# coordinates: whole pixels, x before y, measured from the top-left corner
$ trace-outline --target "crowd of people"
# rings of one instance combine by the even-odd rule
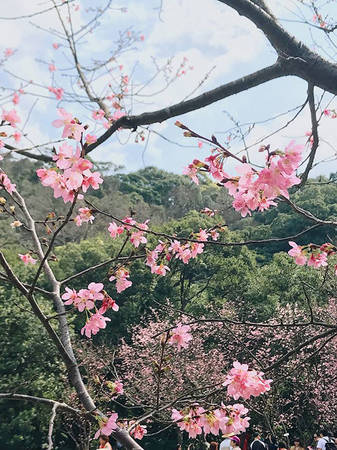
[[[242,438],[234,435],[228,436],[223,436],[223,439],[220,444],[214,441],[204,443],[207,450],[337,450],[337,442],[336,433],[333,434],[325,429],[323,429],[313,435],[312,442],[304,447],[299,438],[295,437],[292,439],[293,445],[289,445],[288,434],[283,435],[285,436],[284,442],[278,441],[276,437],[268,435],[264,438],[260,433],[255,433],[252,438],[250,443],[247,434]],[[178,446],[177,450],[181,450],[181,447]]]
[[[223,440],[219,443],[214,441],[209,442],[205,442],[204,448],[208,450],[337,450],[337,438],[332,436],[337,436],[337,433],[332,434],[327,429],[323,429],[313,435],[312,441],[309,445],[303,446],[299,438],[295,437],[292,439],[293,445],[288,445],[288,434],[284,435],[287,439],[279,442],[276,437],[268,435],[265,439],[260,433],[255,433],[251,442],[250,443],[247,435],[241,438],[235,435],[231,435],[223,436]],[[99,439],[99,449],[113,450],[108,436],[101,435]],[[188,450],[200,449],[193,444],[191,444],[186,448]],[[113,447],[119,450],[123,448],[116,443],[117,447]],[[182,450],[182,446],[179,444],[176,450]]]

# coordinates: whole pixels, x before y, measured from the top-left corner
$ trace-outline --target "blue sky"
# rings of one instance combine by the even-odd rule
[[[138,41],[110,65],[113,71],[94,83],[96,92],[100,92],[106,82],[115,83],[123,73],[130,76],[130,92],[137,92],[142,84],[153,77],[156,72],[155,65],[162,67],[171,59],[171,77],[186,57],[186,67],[194,67],[165,89],[165,79],[161,74],[140,91],[140,95],[131,97],[125,102],[128,110],[135,114],[160,108],[181,101],[275,62],[275,54],[260,31],[248,21],[216,0],[163,0],[159,15],[160,0],[135,1],[131,0],[119,0],[112,3],[113,9],[106,15],[97,31],[87,34],[78,47],[80,60],[85,66],[114,50],[119,31],[128,30],[136,36],[144,35],[144,42]],[[135,144],[135,135],[127,131],[119,132],[92,154],[95,159],[125,166],[125,171],[137,170],[145,165],[152,165],[178,173],[194,158],[202,159],[208,155],[208,146],[198,149],[197,142],[182,136],[181,130],[173,125],[176,119],[204,135],[215,133],[225,140],[233,123],[225,112],[241,123],[256,123],[246,142],[249,147],[283,125],[292,115],[285,115],[271,122],[258,123],[300,105],[306,99],[306,83],[289,76],[216,103],[204,109],[153,126],[150,135],[146,131],[144,143]],[[60,29],[55,13],[50,13],[16,21],[0,20],[3,48],[12,47],[18,49],[4,67],[24,80],[32,80],[37,84],[63,86],[70,91],[70,53],[63,45],[55,52],[51,43],[63,41],[46,31],[58,33]],[[90,117],[90,106],[79,104],[59,103],[53,99],[36,97],[41,93],[51,96],[45,88],[34,85],[25,90],[35,95],[24,95],[18,109],[25,123],[29,110],[33,108],[25,129],[31,141],[23,140],[21,147],[60,139],[59,131],[49,125],[56,117],[56,106],[62,106],[90,125],[90,131],[98,135],[102,133]],[[292,139],[305,143],[305,132],[310,130],[309,112],[305,110],[293,125],[262,142],[280,148]],[[4,0],[6,17],[25,15],[49,6],[50,2],[11,0]],[[71,4],[74,28],[81,26],[94,14],[87,6],[106,4],[100,0],[95,1],[79,0]],[[270,0],[266,1],[279,17],[288,20],[296,19],[298,2],[290,0]],[[320,130],[325,141],[335,144],[335,120],[326,119],[321,123]],[[282,24],[304,41],[312,42],[307,27],[288,21]],[[21,82],[4,72],[1,76],[1,85],[18,89]],[[330,158],[336,151],[328,144],[323,143],[320,149],[319,159]],[[331,162],[319,165],[313,173],[329,174],[334,169]],[[248,151],[252,162],[262,162],[256,144]],[[54,62],[57,70],[52,81],[48,68],[49,62]],[[243,144],[233,141],[232,151],[242,151]],[[315,35],[319,44],[324,44],[318,31]],[[229,161],[227,170],[234,169],[235,164]],[[173,144],[161,137],[157,133],[178,144]],[[75,4],[80,6],[79,11],[73,11]],[[127,12],[121,12],[121,8],[127,8]]]

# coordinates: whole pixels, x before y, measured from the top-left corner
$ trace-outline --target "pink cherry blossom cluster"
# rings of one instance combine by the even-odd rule
[[[79,213],[74,219],[74,221],[77,226],[81,226],[84,223],[88,223],[89,221],[92,225],[92,223],[95,218],[92,214],[92,210],[86,207],[82,208],[79,208]]]
[[[138,248],[140,244],[146,244],[147,240],[144,234],[145,231],[148,230],[148,220],[143,223],[139,223],[135,221],[132,217],[126,217],[122,221],[123,224],[118,225],[114,222],[110,223],[108,229],[111,237],[115,238],[120,235],[125,231],[130,232],[130,241],[135,248]]]
[[[52,125],[57,128],[64,127],[63,129],[62,138],[70,138],[74,139],[79,142],[81,141],[81,137],[85,130],[85,127],[75,118],[63,108],[59,108],[57,111],[60,118],[52,122]]]
[[[56,97],[57,100],[61,100],[63,97],[64,93],[64,89],[62,88],[56,88],[51,86],[49,87],[48,88],[49,92],[53,93]]]
[[[236,168],[238,176],[234,177],[230,177],[223,169],[223,163],[228,154],[224,155],[224,152],[220,149],[215,149],[209,157],[205,158],[205,163],[197,160],[184,169],[183,173],[191,178],[197,185],[199,181],[197,175],[201,171],[208,172],[220,184],[226,187],[230,195],[234,196],[233,206],[236,211],[240,212],[243,217],[255,210],[262,211],[277,203],[273,202],[278,196],[282,195],[289,198],[288,189],[295,185],[300,183],[300,179],[294,174],[301,160],[303,146],[297,145],[292,140],[283,152],[279,151],[270,152],[268,146],[260,148],[263,151],[267,151],[266,166],[260,171],[255,170],[251,165],[242,160],[242,164]]]
[[[140,440],[147,434],[147,430],[146,426],[138,424],[130,431],[130,435],[134,437],[136,439]],[[132,421],[131,422],[130,420],[129,425],[132,425]]]
[[[203,433],[206,435],[210,433],[217,435],[220,431],[224,434],[237,433],[245,431],[249,426],[249,417],[244,417],[248,411],[242,404],[235,404],[231,406],[226,406],[221,403],[221,407],[211,410],[206,410],[197,404],[180,411],[173,409],[171,417],[177,424],[180,429],[186,431],[189,435],[190,438],[196,438],[196,436]]]
[[[170,241],[167,243],[160,241],[153,251],[148,251],[147,256],[146,264],[151,268],[151,272],[160,275],[165,275],[169,268],[161,262],[159,266],[157,263],[160,256],[168,261],[174,258],[181,260],[184,264],[188,264],[190,260],[196,258],[199,254],[203,253],[204,245],[202,242],[206,242],[210,236],[212,240],[217,240],[220,234],[214,229],[208,230],[200,229],[198,233],[192,233],[191,238],[200,242],[191,242],[189,241],[183,244],[177,240]]]
[[[103,181],[99,172],[92,172],[90,169],[94,166],[90,161],[81,157],[81,153],[78,147],[74,153],[73,147],[67,143],[62,143],[53,158],[56,162],[57,168],[45,169],[38,169],[37,174],[43,185],[51,187],[54,191],[54,198],[62,197],[65,203],[74,201],[75,193],[81,189],[85,193],[90,186],[96,190]],[[83,198],[80,194],[77,198]]]
[[[296,264],[301,266],[306,265],[311,266],[315,268],[324,267],[328,265],[328,256],[336,254],[337,250],[336,247],[329,243],[325,243],[320,246],[313,244],[308,244],[304,246],[298,246],[294,241],[289,241],[289,245],[293,248],[288,251],[288,254],[293,257]]]
[[[3,172],[2,173],[0,168],[0,191],[3,187],[9,194],[12,194],[15,190],[16,192],[16,184],[13,184],[7,175]]]
[[[263,372],[258,372],[254,370],[249,370],[247,364],[241,364],[237,361],[235,361],[232,368],[227,375],[223,386],[227,386],[227,393],[236,400],[240,397],[246,400],[252,396],[258,396],[263,393],[270,390],[270,384],[272,380],[265,380],[263,377]]]
[[[179,323],[176,328],[172,329],[171,334],[171,336],[168,342],[172,345],[177,345],[178,351],[179,351],[183,348],[187,348],[189,344],[189,343],[193,338],[194,337],[190,334],[191,328],[189,325],[184,325],[180,323]]]
[[[85,334],[89,338],[98,333],[100,329],[105,329],[107,321],[111,320],[103,315],[109,308],[117,312],[119,308],[115,301],[104,291],[104,285],[101,283],[95,283],[93,282],[88,285],[88,289],[82,289],[77,292],[75,289],[65,288],[66,292],[62,296],[63,301],[64,299],[66,305],[73,305],[81,312],[86,311],[87,315],[87,321],[85,325],[81,330],[81,335]],[[102,301],[101,307],[97,309],[95,301]],[[95,313],[90,312],[95,308]]]
[[[130,275],[129,271],[124,267],[123,266],[119,268],[118,268],[114,274],[109,279],[109,281],[113,281],[116,280],[116,289],[118,293],[120,293],[132,285],[132,282],[128,279]]]

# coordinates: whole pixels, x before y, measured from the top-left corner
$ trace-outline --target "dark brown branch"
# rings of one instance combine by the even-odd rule
[[[212,90],[206,92],[192,99],[178,103],[169,107],[161,109],[156,111],[144,113],[136,116],[125,116],[117,120],[103,135],[99,137],[97,141],[87,147],[86,152],[87,154],[103,143],[119,128],[125,128],[132,129],[142,125],[147,125],[164,121],[177,116],[199,109],[226,98],[272,80],[289,74],[284,63],[279,60],[274,64],[231,82],[227,83]]]
[[[308,178],[310,170],[312,169],[316,154],[319,145],[318,126],[318,121],[316,115],[315,101],[314,94],[314,87],[310,82],[308,85],[308,99],[310,111],[312,128],[312,135],[313,140],[308,162],[304,172],[301,176],[301,182],[298,187],[299,188],[303,186],[306,182]]]
[[[311,50],[284,29],[269,12],[265,11],[262,7],[258,6],[256,1],[254,2],[247,0],[217,0],[220,2],[229,6],[251,21],[261,30],[280,57],[284,58],[291,73],[331,93],[336,94],[337,90],[336,77],[337,79],[337,65],[329,62]]]

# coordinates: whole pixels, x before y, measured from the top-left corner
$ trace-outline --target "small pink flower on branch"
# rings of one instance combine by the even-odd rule
[[[17,113],[14,109],[13,109],[9,111],[3,110],[2,115],[2,120],[9,123],[10,125],[11,126],[15,128],[17,123],[21,122],[21,120]]]
[[[99,331],[101,329],[105,329],[106,327],[106,322],[111,321],[111,319],[107,318],[98,312],[92,315],[91,315],[85,325],[81,330],[81,334],[87,336],[85,337],[91,338],[92,335],[96,335]]]
[[[101,421],[100,426],[100,428],[96,433],[94,437],[96,439],[98,439],[101,434],[107,436],[111,435],[111,434],[113,430],[118,428],[117,424],[116,422],[118,418],[118,414],[116,413],[112,413],[108,419],[109,420],[103,421],[102,419],[98,419]]]
[[[137,424],[130,432],[130,435],[134,437],[136,439],[140,440],[145,436],[143,435],[147,434],[147,430],[146,426],[141,425]]]
[[[37,259],[35,259],[30,255],[32,254],[28,253],[26,254],[20,254],[18,255],[19,257],[24,263],[26,265],[30,264],[35,265],[37,261]]]
[[[59,108],[58,113],[61,118],[53,121],[52,124],[55,128],[64,127],[62,135],[63,138],[72,138],[80,142],[82,134],[84,131],[84,126],[79,123],[74,117],[63,108]]]
[[[132,282],[128,279],[129,277],[129,272],[125,267],[121,267],[116,271],[115,275],[114,275],[109,278],[109,281],[113,281],[116,280],[116,289],[118,293],[120,293],[132,285]]]

